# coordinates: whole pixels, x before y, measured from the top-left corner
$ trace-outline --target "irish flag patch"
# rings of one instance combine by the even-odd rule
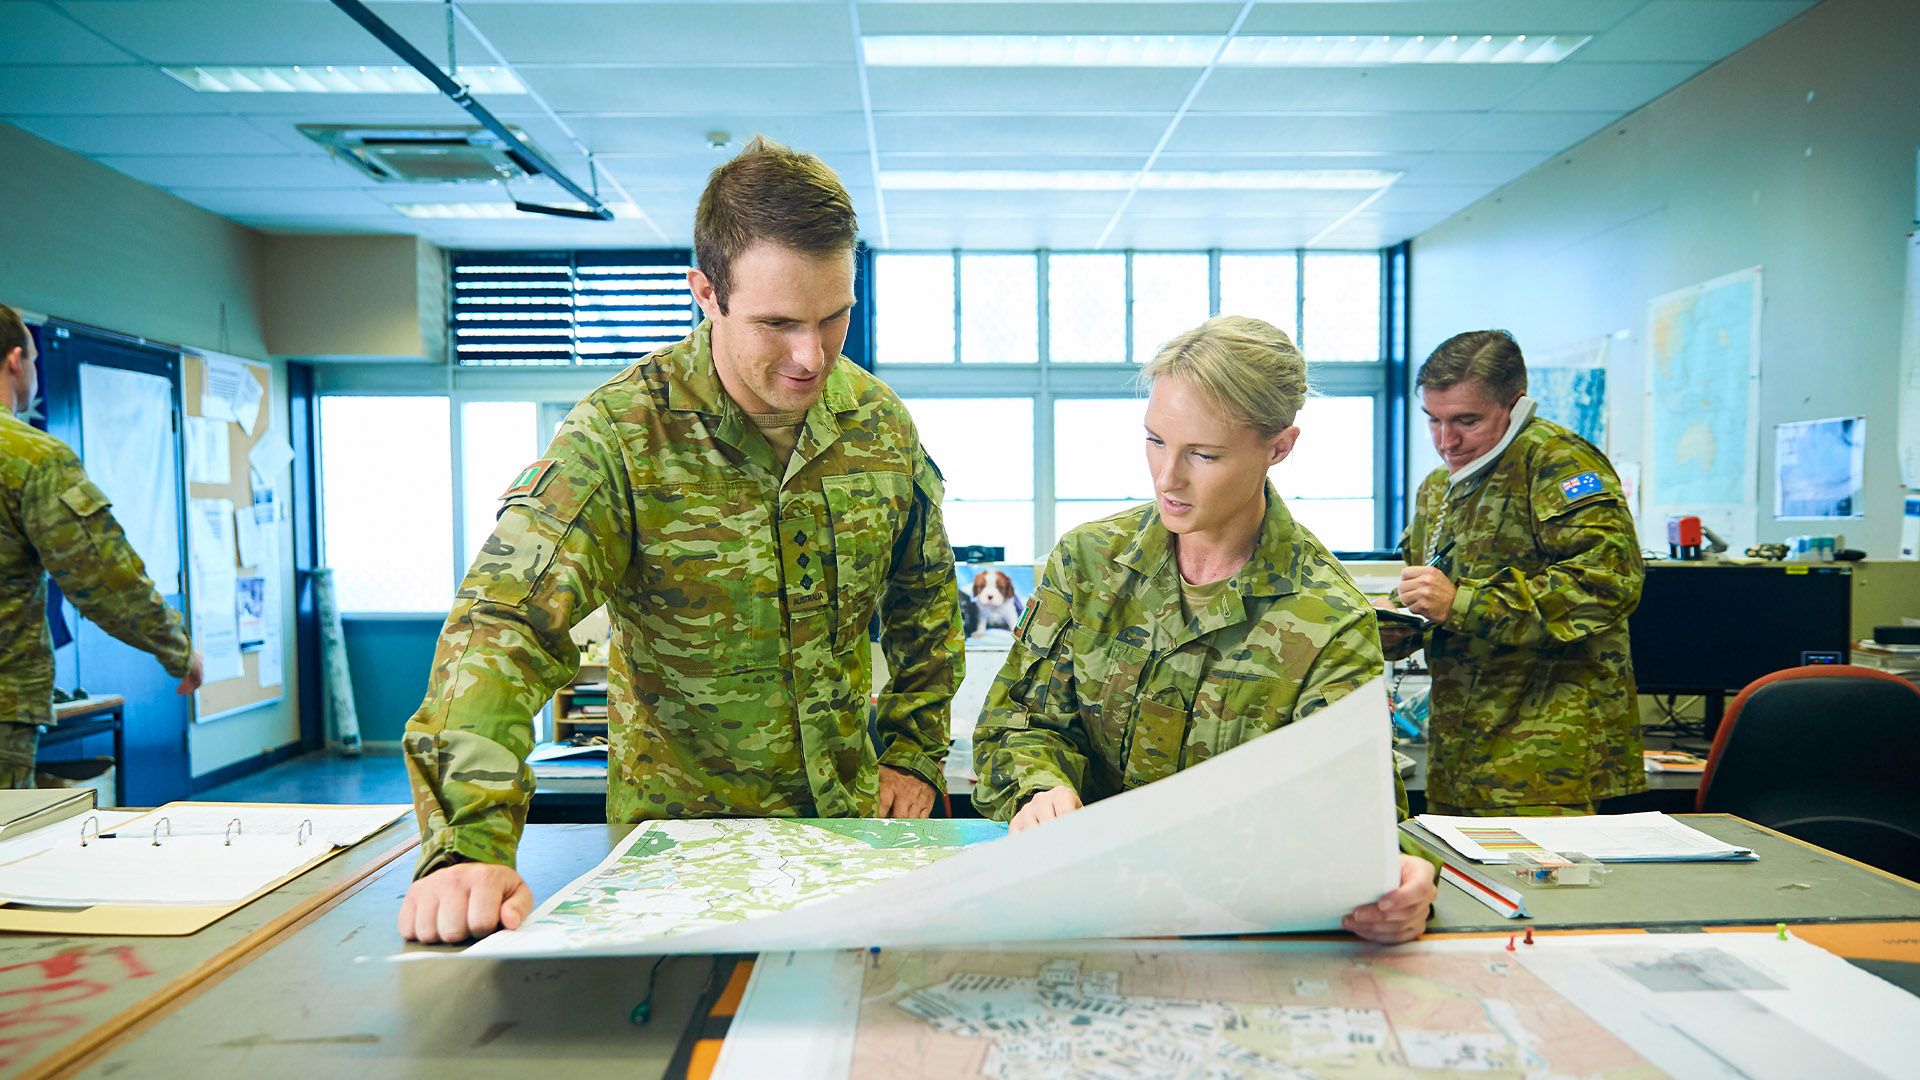
[[[501,500],[536,494],[542,483],[559,464],[556,460],[545,459],[533,462],[520,472],[507,490],[502,494]]]

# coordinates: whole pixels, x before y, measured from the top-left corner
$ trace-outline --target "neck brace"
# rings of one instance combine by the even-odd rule
[[[1523,394],[1516,402],[1511,412],[1509,425],[1502,439],[1491,449],[1450,475],[1448,483],[1448,495],[1452,494],[1458,487],[1483,471],[1500,457],[1531,417],[1535,408],[1535,402]]]

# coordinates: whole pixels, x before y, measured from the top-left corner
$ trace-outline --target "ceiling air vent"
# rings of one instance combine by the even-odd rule
[[[497,134],[478,126],[399,127],[299,125],[300,131],[376,181],[422,184],[478,183],[517,180],[530,174]],[[525,141],[524,132],[512,127],[513,134]]]

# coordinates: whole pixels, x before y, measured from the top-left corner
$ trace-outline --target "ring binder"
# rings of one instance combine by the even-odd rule
[[[99,839],[101,834],[101,826],[97,815],[91,815],[81,823],[80,846],[85,847],[89,845],[89,837],[88,826],[92,827],[91,839]]]
[[[240,817],[234,817],[228,823],[224,835],[224,846],[230,847],[234,836],[242,832],[242,823]]]
[[[171,821],[169,817],[161,817],[153,826],[151,846],[160,847],[160,832],[162,827],[166,828],[168,840],[172,839],[172,832]]]
[[[296,842],[297,846],[303,846],[313,833],[313,821],[309,818],[303,820],[296,831]]]

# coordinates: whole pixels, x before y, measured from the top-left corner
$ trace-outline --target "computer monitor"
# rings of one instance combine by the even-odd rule
[[[1848,662],[1850,639],[1852,578],[1848,566],[1798,564],[1738,565],[1656,562],[1648,565],[1641,603],[1629,620],[1633,669],[1639,691],[1644,694],[1711,694],[1736,692],[1764,674],[1807,664]]]

